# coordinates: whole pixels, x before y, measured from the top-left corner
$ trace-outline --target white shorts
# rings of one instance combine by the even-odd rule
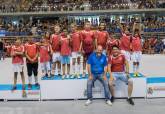
[[[61,61],[61,56],[59,52],[55,52],[57,53],[53,53],[52,60],[54,62]]]
[[[125,57],[128,62],[131,60],[131,55],[129,51],[121,50],[121,53],[124,54]]]
[[[51,70],[50,66],[50,62],[43,62],[45,63],[40,63],[41,67],[42,72],[43,71],[46,71],[47,72]]]
[[[23,64],[13,64],[13,72],[23,72]]]
[[[140,51],[136,51],[138,52],[133,52],[132,57],[131,55],[131,60],[134,62],[140,62],[142,54],[142,52]]]
[[[72,52],[72,56],[70,57],[75,58],[77,58],[81,56],[81,54],[77,52]]]

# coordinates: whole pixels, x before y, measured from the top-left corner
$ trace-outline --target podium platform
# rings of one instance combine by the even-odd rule
[[[1,84],[0,87],[0,99],[9,100],[40,100],[40,88],[38,88],[33,85],[31,90],[28,90],[28,85],[25,86],[25,90],[27,95],[27,97],[22,97],[22,85],[20,84],[15,85],[17,86],[17,89],[15,91],[11,91],[12,89],[12,85],[8,84]]]
[[[146,95],[147,93],[147,98],[154,98],[165,97],[165,77],[149,77],[151,78],[147,78],[147,90]]]
[[[56,76],[52,78],[43,78],[40,83],[41,83],[41,99],[43,100],[45,100],[50,99],[48,100],[55,99],[86,99],[87,97],[87,76],[86,78],[74,79],[66,79],[62,80],[61,77]],[[146,78],[142,75],[141,75],[138,77],[133,77],[133,74],[130,74],[134,84],[133,89],[133,97],[146,97]],[[127,85],[124,83],[120,81],[115,83],[115,97],[121,98],[126,97],[127,97]],[[103,87],[99,81],[96,81],[93,88],[93,98],[104,98],[104,91]]]

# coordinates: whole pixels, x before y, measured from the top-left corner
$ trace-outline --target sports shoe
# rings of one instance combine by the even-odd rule
[[[67,73],[66,78],[69,79],[70,77],[69,73],[68,75]]]
[[[113,103],[115,99],[113,95],[110,100],[111,100],[112,104]]]
[[[106,103],[107,105],[112,106],[112,102],[109,100],[107,100]]]
[[[62,75],[62,80],[66,79],[65,78],[65,75]]]
[[[86,73],[83,73],[82,76],[84,79],[86,77]]]
[[[23,91],[22,94],[23,99],[24,98],[27,97],[26,91]]]
[[[74,79],[75,78],[74,74],[69,78]]]
[[[32,89],[32,84],[28,84],[28,88],[29,90]]]
[[[91,104],[93,102],[89,99],[88,99],[85,104],[85,106],[87,106]]]
[[[35,83],[36,88],[37,87],[40,87],[40,84],[39,83]]]
[[[80,79],[81,78],[80,75],[77,75],[77,78]]]
[[[135,74],[132,76],[137,77],[140,75],[138,73],[133,73]]]
[[[18,88],[14,85],[11,90],[12,91],[14,91]]]
[[[134,105],[134,100],[133,102],[132,98],[128,98],[127,101],[129,104]]]

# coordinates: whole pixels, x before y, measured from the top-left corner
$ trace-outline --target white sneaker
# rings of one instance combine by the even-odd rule
[[[79,74],[77,77],[79,80],[81,78]]]
[[[92,102],[92,101],[88,99],[85,104],[85,106],[87,106],[91,104]]]
[[[70,78],[73,79],[75,78],[73,73]]]
[[[63,74],[62,79],[65,79],[65,75],[64,76]]]
[[[67,73],[66,78],[69,79],[70,77],[69,73],[68,75]]]
[[[107,100],[106,103],[107,104],[110,106],[112,106],[112,102],[109,100]]]

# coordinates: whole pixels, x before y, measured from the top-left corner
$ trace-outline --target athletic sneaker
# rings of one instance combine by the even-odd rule
[[[87,106],[91,104],[93,102],[89,99],[88,99],[85,104],[85,106]]]
[[[74,79],[76,77],[73,75],[69,78]]]
[[[115,99],[113,95],[110,100],[111,100],[112,104],[113,103]]]
[[[132,76],[137,77],[140,75],[138,73],[133,73],[135,74]]]
[[[40,84],[38,83],[35,84],[36,87],[40,87]]]
[[[27,97],[27,95],[25,91],[22,92],[22,96],[23,98]]]
[[[62,79],[65,79],[65,75],[62,75]]]
[[[28,88],[29,90],[32,89],[32,84],[28,84]]]
[[[109,100],[107,100],[106,103],[107,104],[110,106],[112,106],[112,102]]]
[[[66,78],[69,79],[70,77],[69,73],[68,75],[67,73]]]
[[[84,79],[86,77],[86,73],[83,73],[82,76]]]
[[[133,102],[132,98],[128,98],[127,101],[129,104],[134,105],[134,100]]]
[[[77,75],[77,78],[80,79],[81,78],[80,75]]]
[[[15,86],[13,86],[11,90],[12,91],[16,90],[18,88]]]

